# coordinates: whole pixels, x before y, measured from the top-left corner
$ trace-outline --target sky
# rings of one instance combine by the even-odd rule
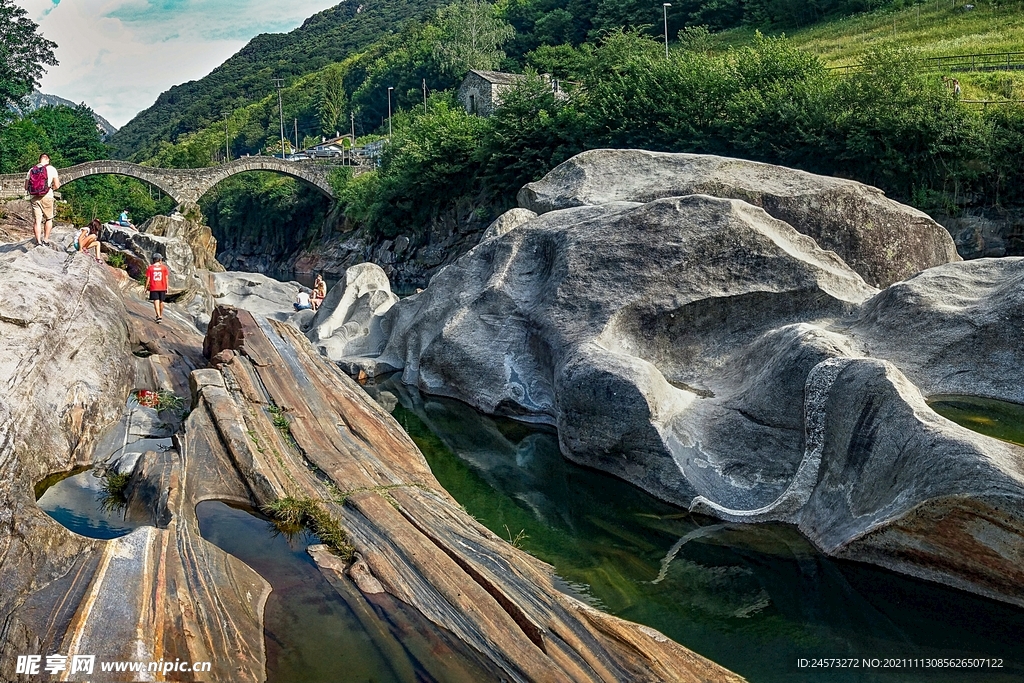
[[[40,34],[59,45],[55,53],[61,65],[50,68],[41,80],[40,91],[86,104],[117,127],[124,125],[138,112],[150,106],[160,93],[175,85],[205,76],[260,33],[289,31],[320,10],[339,4],[338,0],[15,0],[40,27]]]

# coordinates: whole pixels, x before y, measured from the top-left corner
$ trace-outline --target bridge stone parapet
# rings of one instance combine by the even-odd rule
[[[335,194],[328,181],[329,174],[335,166],[312,161],[296,162],[263,156],[241,158],[221,165],[194,169],[167,169],[140,165],[124,161],[112,160],[93,161],[58,170],[63,185],[91,175],[112,174],[133,177],[144,181],[158,188],[180,204],[186,202],[196,202],[217,183],[239,173],[254,171],[268,171],[290,176],[305,181],[333,199]],[[0,175],[0,198],[12,198],[24,195],[24,174]]]

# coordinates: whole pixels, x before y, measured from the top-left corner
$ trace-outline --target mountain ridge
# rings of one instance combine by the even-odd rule
[[[61,106],[78,107],[77,103],[59,96],[43,93],[35,89],[27,98],[28,106],[11,108],[22,117],[45,106]],[[101,134],[101,138],[106,141],[119,130],[103,117],[89,108]]]
[[[174,86],[160,95],[154,104],[138,114],[109,139],[117,157],[143,159],[152,155],[162,141],[174,142],[183,135],[197,131],[222,117],[221,112],[253,103],[273,92],[273,79],[282,78],[288,81],[356,53],[388,34],[398,32],[407,20],[420,18],[442,4],[444,0],[362,0],[359,4],[347,0],[307,18],[298,28],[286,33],[257,35],[239,51],[203,78]]]

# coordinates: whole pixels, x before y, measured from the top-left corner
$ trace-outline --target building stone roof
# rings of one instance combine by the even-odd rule
[[[525,76],[518,74],[491,71],[471,70],[470,73],[474,74],[487,81],[493,84],[500,85],[510,85],[522,80]]]

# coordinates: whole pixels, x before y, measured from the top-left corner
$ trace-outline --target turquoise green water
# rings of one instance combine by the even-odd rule
[[[967,428],[988,436],[1020,445],[1024,445],[1024,406],[1017,404],[972,396],[938,395],[930,398],[928,402],[931,408],[942,416]]]
[[[837,681],[1024,681],[1024,610],[861,564],[834,561],[820,554],[793,528],[782,525],[732,525],[697,516],[663,503],[610,476],[568,463],[560,456],[555,432],[484,416],[456,401],[425,397],[389,379],[381,388],[400,396],[394,415],[422,449],[441,484],[488,528],[555,566],[570,588],[589,601],[617,615],[650,626],[756,682]],[[867,668],[824,670],[797,667],[801,658],[909,658],[981,657],[1002,660],[1002,669],[895,669]]]

